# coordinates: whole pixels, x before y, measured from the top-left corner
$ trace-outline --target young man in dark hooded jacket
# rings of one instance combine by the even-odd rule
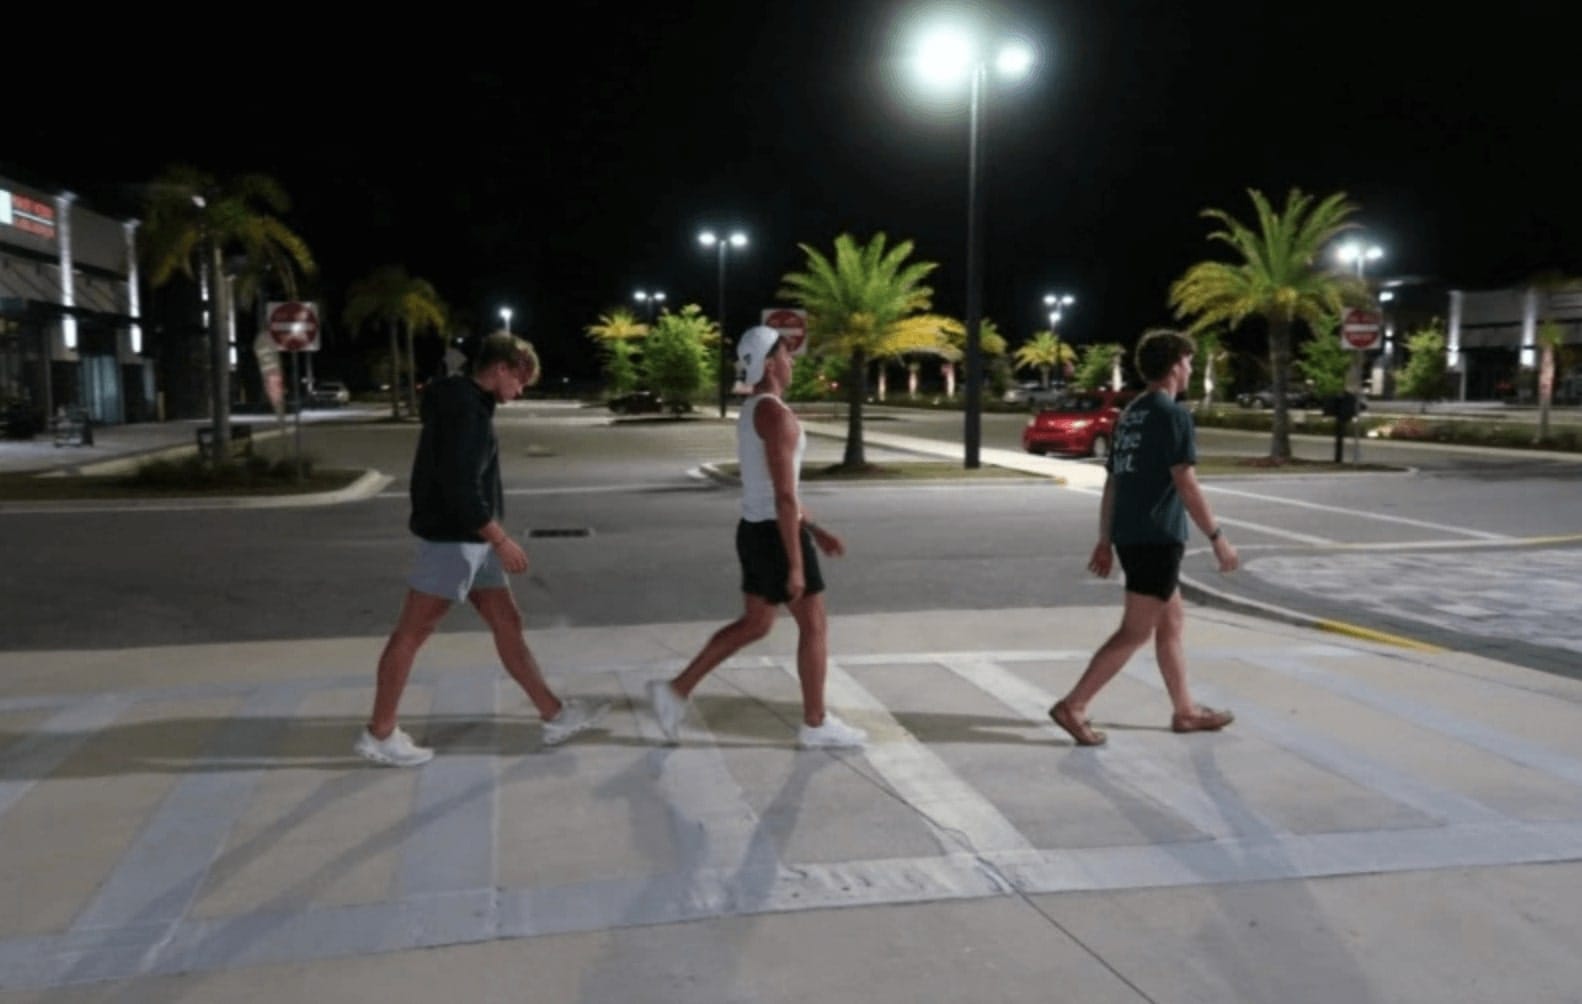
[[[455,602],[469,600],[488,625],[505,669],[522,687],[544,721],[542,742],[555,746],[597,723],[609,706],[575,699],[562,701],[550,690],[523,636],[521,617],[506,576],[526,572],[529,558],[502,526],[504,500],[493,417],[496,406],[515,399],[539,378],[539,361],[530,343],[505,331],[484,338],[469,374],[441,378],[426,389],[422,404],[422,429],[410,479],[411,514],[408,526],[420,542],[400,618],[379,659],[375,699],[369,723],[354,745],[355,752],[374,763],[395,766],[421,765],[433,757],[433,749],[418,746],[397,724],[397,709],[417,652]]]

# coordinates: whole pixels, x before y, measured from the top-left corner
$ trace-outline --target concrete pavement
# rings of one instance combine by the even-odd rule
[[[1582,682],[1459,652],[1410,649],[1192,603],[1186,638],[1196,698],[1238,712],[1224,734],[1173,736],[1156,668],[1143,653],[1092,708],[1111,745],[1079,750],[1043,716],[1118,619],[1120,585],[1095,582],[1092,604],[1064,608],[841,615],[839,569],[831,568],[831,706],[874,736],[862,754],[795,751],[795,630],[788,621],[705,683],[679,747],[663,747],[640,702],[644,681],[674,672],[718,624],[692,623],[533,631],[529,639],[558,690],[613,700],[605,726],[558,749],[540,749],[538,725],[481,631],[438,634],[424,651],[404,707],[406,727],[440,754],[421,770],[373,769],[351,756],[382,637],[106,650],[0,653],[0,1001],[576,1001],[599,1002],[962,1001],[1580,1001]],[[1057,475],[1091,492],[1096,465],[985,450],[984,461]],[[876,445],[928,453],[927,444],[872,433]]]

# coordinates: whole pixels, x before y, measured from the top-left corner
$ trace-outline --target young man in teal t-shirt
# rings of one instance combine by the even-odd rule
[[[1175,399],[1188,386],[1195,345],[1185,334],[1164,329],[1146,332],[1136,349],[1136,365],[1149,385],[1118,418],[1101,506],[1100,535],[1087,568],[1098,576],[1108,577],[1118,556],[1125,575],[1125,602],[1121,625],[1094,655],[1077,684],[1048,713],[1081,746],[1103,745],[1107,736],[1090,725],[1086,706],[1150,637],[1155,641],[1157,661],[1173,706],[1173,732],[1218,731],[1234,719],[1231,713],[1194,704],[1187,687],[1182,639],[1184,612],[1178,585],[1180,565],[1188,536],[1187,517],[1210,539],[1221,573],[1236,570],[1240,559],[1215,522],[1195,476],[1196,455],[1192,417]]]

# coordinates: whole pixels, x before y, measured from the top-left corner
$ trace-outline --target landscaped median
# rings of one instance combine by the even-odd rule
[[[346,492],[369,477],[385,477],[362,469],[321,468],[305,457],[300,466],[294,458],[272,459],[260,456],[214,465],[190,456],[185,458],[148,460],[127,473],[66,475],[0,474],[0,500],[4,502],[202,500],[284,497],[304,501],[303,497]]]
[[[1538,439],[1536,416],[1507,417],[1501,416],[1365,415],[1358,419],[1362,436],[1372,439],[1570,452],[1582,452],[1582,424],[1551,422],[1548,437]],[[1198,427],[1267,432],[1272,429],[1272,412],[1213,408],[1206,411],[1193,411],[1194,422]],[[1334,436],[1336,421],[1315,411],[1294,410],[1289,413],[1291,434]],[[1353,428],[1348,426],[1347,439],[1353,435]]]

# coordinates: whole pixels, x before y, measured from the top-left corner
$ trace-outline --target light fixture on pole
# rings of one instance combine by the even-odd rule
[[[1055,364],[1058,372],[1062,370],[1059,357],[1060,337],[1057,326],[1063,314],[1063,310],[1075,304],[1075,297],[1070,294],[1062,294],[1050,293],[1043,296],[1043,303],[1050,311],[1049,315],[1050,329],[1056,348],[1056,354]]]
[[[513,310],[508,307],[501,307],[499,313],[504,325],[504,329],[508,334],[511,330],[511,319],[513,315]]]
[[[987,54],[965,30],[956,26],[940,26],[925,34],[915,56],[916,67],[927,80],[943,84],[959,83],[964,76],[969,79],[969,137],[967,246],[966,337],[966,391],[964,403],[964,467],[976,470],[980,465],[983,360],[981,349],[982,282],[981,211],[978,180],[983,159],[983,105],[989,67]],[[994,56],[994,68],[1002,78],[1013,79],[1026,75],[1034,60],[1032,48],[1022,39],[1006,39]]]
[[[656,308],[666,300],[666,294],[660,290],[652,293],[641,290],[634,292],[634,300],[645,305],[648,323],[653,324]]]
[[[710,230],[702,230],[697,237],[702,246],[717,249],[718,291],[719,365],[717,376],[720,418],[724,418],[726,414],[727,395],[731,382],[728,378],[727,354],[728,330],[726,321],[725,274],[726,253],[728,247],[743,248],[748,244],[748,237],[742,231],[733,231],[726,237],[719,236]]]
[[[1379,260],[1384,254],[1383,249],[1377,245],[1365,244],[1359,241],[1347,241],[1339,246],[1336,250],[1336,258],[1344,264],[1355,264],[1357,279],[1364,279],[1364,271],[1366,263]]]

